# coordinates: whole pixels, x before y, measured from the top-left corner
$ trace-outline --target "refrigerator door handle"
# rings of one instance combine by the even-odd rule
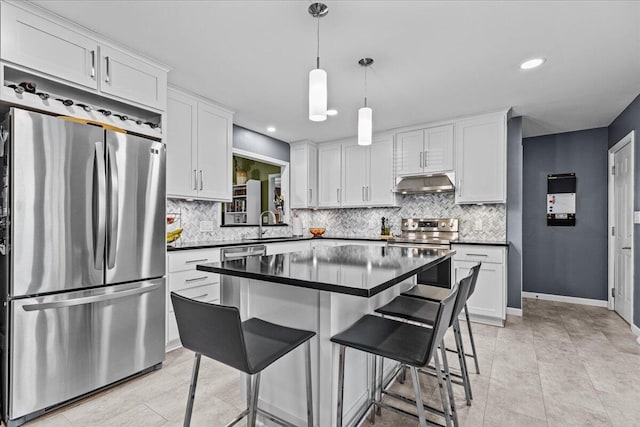
[[[119,197],[119,192],[118,171],[116,157],[114,147],[110,144],[108,144],[107,156],[108,164],[109,194],[109,224],[108,241],[107,268],[113,268],[115,265],[115,258],[117,246],[118,226],[119,211],[118,207]]]
[[[109,301],[117,299],[150,292],[164,285],[161,283],[156,283],[151,285],[143,286],[138,288],[106,294],[77,298],[66,300],[41,303],[25,305],[22,307],[24,311],[36,311],[48,309],[54,309],[89,304],[100,302]]]
[[[94,211],[94,218],[92,224],[93,229],[94,257],[94,265],[95,269],[100,270],[103,268],[103,264],[105,243],[106,213],[106,180],[104,154],[104,143],[100,141],[95,143],[94,160],[94,193],[93,191],[94,208],[97,212]]]

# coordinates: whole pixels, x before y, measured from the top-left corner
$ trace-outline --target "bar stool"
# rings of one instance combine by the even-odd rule
[[[438,302],[449,294],[450,290],[449,289],[431,285],[418,284],[409,290],[401,294],[401,295],[424,299],[429,301]],[[478,358],[468,310],[467,304],[465,301],[464,309],[467,326],[471,344],[472,354],[464,354],[468,357],[473,357],[477,375],[480,374]],[[481,261],[476,265],[477,269],[467,300],[472,296],[475,290],[479,271],[481,266]]]
[[[423,402],[417,368],[425,366],[433,359],[435,365],[442,402],[442,412],[435,408],[428,408],[444,417],[447,426],[451,426],[451,415],[447,406],[447,396],[444,390],[446,379],[443,377],[437,350],[450,324],[459,287],[454,286],[450,295],[437,304],[438,308],[436,318],[431,329],[373,315],[365,315],[349,328],[331,338],[331,341],[339,345],[338,391],[337,414],[337,426],[342,427],[344,384],[345,351],[347,347],[362,351],[372,355],[377,359],[379,357],[391,359],[409,366],[412,374],[415,399],[399,397],[401,401],[410,402],[416,405],[417,415],[397,407],[384,403],[379,398],[375,385],[373,395],[369,402],[369,409],[372,405],[385,408],[418,420],[421,427],[426,427],[425,406]]]
[[[376,312],[385,316],[389,316],[420,323],[429,327],[433,326],[437,315],[438,303],[417,298],[409,297],[400,295],[389,303],[375,310]],[[466,303],[473,281],[479,269],[479,265],[475,265],[471,270],[468,276],[461,280],[459,284],[458,292],[450,325],[453,329],[456,346],[456,351],[460,366],[462,382],[450,381],[462,385],[465,391],[466,404],[470,406],[473,396],[472,394],[466,361],[463,355],[465,354],[460,330],[458,317]],[[452,411],[455,411],[455,405],[452,401]],[[446,349],[443,342],[443,350]]]
[[[313,409],[311,375],[310,340],[316,332],[289,328],[254,318],[241,322],[238,308],[202,302],[187,298],[172,292],[171,297],[176,317],[179,334],[183,347],[195,352],[195,357],[184,422],[185,427],[190,426],[201,356],[205,356],[241,371],[247,374],[247,408],[226,426],[232,426],[248,415],[248,426],[255,426],[258,412],[281,425],[292,426],[292,424],[257,407],[261,372],[273,363],[299,346],[305,343],[306,364],[307,420],[308,426],[313,426]]]

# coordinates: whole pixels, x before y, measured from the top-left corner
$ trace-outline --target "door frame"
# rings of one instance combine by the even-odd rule
[[[614,272],[615,258],[614,239],[610,232],[613,225],[615,211],[614,206],[614,176],[611,172],[614,162],[614,155],[620,150],[628,144],[631,144],[631,172],[632,176],[631,185],[632,193],[634,196],[634,213],[635,210],[635,131],[631,131],[626,135],[612,147],[608,151],[608,167],[607,171],[608,179],[608,226],[607,230],[608,242],[608,301],[607,305],[609,310],[615,310],[615,304],[612,292],[614,285]],[[633,319],[634,277],[634,261],[635,245],[632,243],[631,255],[632,259],[631,268],[631,276],[632,280],[631,289],[631,325],[633,325]],[[634,227],[632,227],[632,242],[634,241]],[[635,225],[635,218],[633,222]]]

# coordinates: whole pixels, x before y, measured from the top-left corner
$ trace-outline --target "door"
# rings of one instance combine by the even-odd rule
[[[165,251],[166,247],[165,232],[165,158],[166,154],[164,144],[137,136],[107,130],[106,144],[107,148],[106,162],[107,176],[107,211],[106,282],[110,284],[159,277],[165,275]]]
[[[104,227],[106,219],[105,188],[104,130],[99,127],[84,125],[33,112],[13,108],[11,173],[12,233],[11,249],[13,279],[10,291],[11,296],[31,295],[101,285],[103,281]]]
[[[198,146],[197,152],[198,166],[198,194],[200,198],[230,201],[231,197],[231,151],[230,118],[223,114],[216,107],[203,103],[198,103],[198,119],[197,124]]]
[[[392,190],[394,186],[393,177],[393,138],[389,136],[378,138],[374,137],[372,144],[369,148],[370,153],[369,176],[369,185],[367,189],[367,205],[393,205],[395,201],[395,196]]]
[[[504,304],[503,291],[504,284],[503,277],[503,264],[483,262],[479,272],[475,290],[473,294],[468,300],[467,304],[469,313],[495,319],[503,319]],[[454,260],[454,279],[456,283],[468,275],[472,267],[478,263],[474,261],[466,261]]]
[[[197,138],[197,101],[170,90],[167,105],[167,116],[168,120],[166,150],[167,148],[167,192],[168,196],[187,197],[197,197],[197,156],[192,152],[196,150]]]
[[[96,41],[86,37],[66,27],[2,1],[0,19],[0,52],[2,59],[93,89],[97,89],[97,60],[98,46]]]
[[[454,144],[453,125],[448,125],[425,130],[425,146],[423,159],[424,165],[424,172],[428,173],[443,172],[448,172],[453,171],[453,148]]]
[[[164,358],[165,308],[165,289],[164,278],[155,280],[47,296],[11,301],[12,320],[10,333],[9,378],[9,418],[14,419],[65,401],[127,377],[133,374],[162,362]]]
[[[633,178],[632,167],[632,144],[628,143],[622,148],[614,153],[613,160],[615,166],[614,185],[614,223],[615,231],[613,240],[614,250],[614,305],[617,313],[630,324],[632,320],[632,289],[633,253],[632,249],[633,239],[633,193],[632,182]]]
[[[306,208],[311,202],[311,190],[308,185],[308,178],[310,174],[308,160],[309,160],[308,151],[308,146],[303,144],[298,145],[292,145],[290,153],[290,165],[291,177],[290,182],[291,192],[290,190],[291,197],[290,208]]]
[[[100,91],[112,95],[164,111],[166,104],[166,95],[167,79],[165,71],[121,51],[101,44],[100,49]]]
[[[341,204],[341,145],[335,145],[333,146],[321,146],[318,150],[318,181],[319,207],[339,207]]]
[[[364,146],[348,144],[350,145],[343,145],[342,149],[344,165],[342,169],[343,176],[342,185],[342,206],[362,206],[367,204],[367,192],[369,184],[368,176],[369,172],[369,148]]]
[[[396,156],[395,160],[396,168],[396,175],[421,174],[423,170],[424,130],[406,132],[397,134],[396,139]]]

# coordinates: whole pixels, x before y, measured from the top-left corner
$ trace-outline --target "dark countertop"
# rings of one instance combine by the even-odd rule
[[[189,241],[179,240],[173,243],[167,245],[167,251],[188,250],[196,249],[215,248],[246,245],[250,245],[270,243],[310,240],[352,240],[369,241],[382,242],[386,240],[375,237],[351,236],[324,236],[319,238],[315,238],[309,235],[309,236],[296,237],[252,239],[236,240],[222,240],[200,241]]]
[[[508,247],[510,242],[506,241],[496,241],[462,240],[458,240],[456,241],[451,241],[451,244],[477,245],[490,246],[503,246]]]
[[[197,265],[197,270],[306,288],[365,297],[370,297],[404,280],[428,269],[452,257],[455,251],[439,249],[422,249],[398,247],[380,247],[353,245],[332,247],[321,247],[305,251],[264,256],[254,256],[222,262]]]

